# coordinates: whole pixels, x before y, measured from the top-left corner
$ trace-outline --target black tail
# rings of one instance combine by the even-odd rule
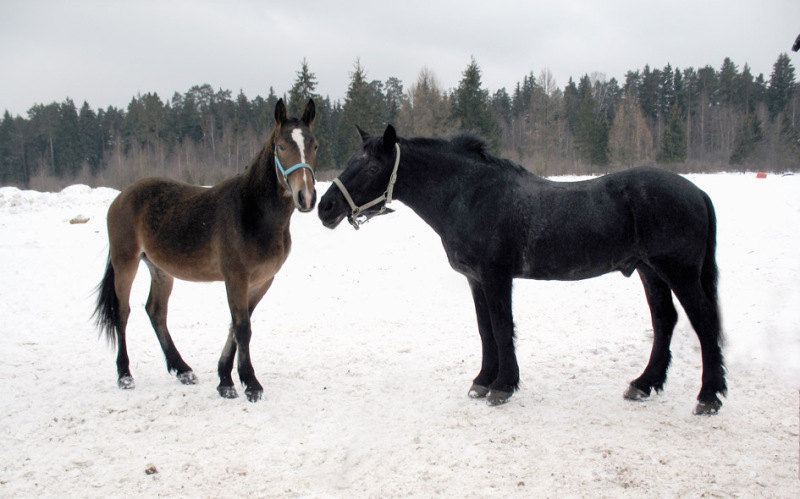
[[[710,301],[720,321],[719,336],[717,340],[719,344],[723,343],[721,324],[721,318],[719,313],[718,296],[718,269],[715,256],[716,250],[716,220],[715,211],[710,198],[704,192],[704,199],[706,204],[709,220],[709,227],[706,245],[706,252],[701,272],[701,284],[706,295]]]
[[[94,312],[93,317],[95,317],[96,324],[100,329],[100,334],[104,334],[111,345],[115,345],[117,338],[117,330],[120,321],[119,304],[115,289],[115,276],[113,267],[109,257],[104,277],[96,290],[98,294],[97,305]]]

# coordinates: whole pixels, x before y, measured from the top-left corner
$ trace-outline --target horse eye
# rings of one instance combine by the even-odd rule
[[[379,169],[378,165],[371,165],[368,169],[368,173],[373,175],[377,173]]]
[[[320,146],[316,145],[314,147],[315,152],[317,149],[318,151],[318,147]]]
[[[283,152],[284,151],[286,150],[285,146],[283,144],[279,144],[278,147],[279,150]]]

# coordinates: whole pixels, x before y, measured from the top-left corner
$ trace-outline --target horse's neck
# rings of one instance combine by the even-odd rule
[[[414,152],[406,155],[403,159],[398,169],[398,186],[396,198],[408,206],[440,235],[447,223],[446,217],[451,203],[459,194],[463,186],[468,179],[470,173],[460,169],[455,165],[439,160],[430,156]]]
[[[267,143],[258,155],[249,166],[243,177],[242,190],[242,197],[246,204],[251,205],[249,209],[255,209],[271,216],[278,215],[288,218],[292,212],[293,204],[290,196],[286,196],[283,189],[278,183],[271,143]]]

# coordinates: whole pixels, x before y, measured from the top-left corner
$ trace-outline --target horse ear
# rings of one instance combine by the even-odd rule
[[[275,112],[275,120],[277,125],[282,125],[287,119],[287,113],[285,105],[282,98],[276,103]]]
[[[396,132],[393,126],[390,124],[388,124],[383,136],[383,146],[386,152],[389,152],[394,149],[394,147],[397,141],[397,137]]]
[[[310,128],[312,125],[315,118],[315,104],[313,99],[309,99],[308,103],[302,116],[301,121],[307,125]]]
[[[367,141],[370,137],[370,136],[367,132],[360,128],[360,126],[356,125],[356,127],[361,138],[363,142]]]

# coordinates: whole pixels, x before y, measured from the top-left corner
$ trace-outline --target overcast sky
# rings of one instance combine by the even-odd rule
[[[280,94],[289,90],[304,57],[319,80],[318,92],[335,100],[343,98],[355,60],[359,58],[370,79],[400,78],[408,89],[424,66],[432,69],[444,89],[454,88],[473,55],[482,69],[484,86],[493,92],[503,86],[510,91],[523,76],[549,68],[562,89],[568,78],[598,71],[621,80],[627,70],[650,66],[697,67],[709,64],[718,69],[727,55],[741,68],[747,62],[755,75],[763,72],[768,79],[772,65],[781,52],[788,52],[799,73],[800,57],[789,50],[800,29],[800,0],[706,1],[494,1],[484,0],[436,1],[247,1],[165,0],[89,1],[0,0],[0,109],[24,116],[32,104],[73,99],[79,107],[86,100],[93,108],[124,107],[135,94],[155,91],[165,100],[202,82],[237,93],[241,89],[249,98],[267,94],[270,85]]]

